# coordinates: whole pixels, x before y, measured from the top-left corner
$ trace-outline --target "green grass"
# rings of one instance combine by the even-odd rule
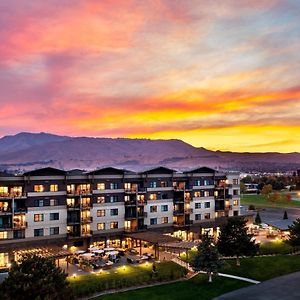
[[[190,263],[193,261],[195,256],[198,251],[198,250],[191,249],[193,250],[189,250],[187,253],[187,255],[185,252],[180,254],[180,259],[186,262],[188,261]]]
[[[266,254],[288,254],[293,252],[293,247],[281,240],[275,241],[277,240],[269,242],[261,243],[259,249],[259,254],[265,255]]]
[[[177,300],[194,299],[209,300],[220,295],[240,288],[245,287],[250,285],[249,283],[230,279],[226,278],[217,277],[213,279],[213,283],[208,283],[206,275],[199,275],[190,280],[176,283],[153,287],[140,289],[138,290],[125,292],[109,295],[102,296],[94,299],[105,300],[138,300],[142,299],[149,300]]]
[[[252,194],[250,195],[241,195],[241,205],[248,206],[252,204],[256,207],[299,207],[300,209],[300,201],[295,201],[293,200],[289,202],[287,202],[281,197],[280,201],[274,202],[268,201],[264,195],[258,194]],[[284,192],[279,194],[284,195]]]
[[[108,271],[104,271],[100,274],[96,274],[77,276],[75,278],[71,277],[68,279],[76,297],[80,297],[89,295],[98,292],[111,289],[115,289],[141,285],[156,282],[166,281],[180,278],[184,276],[187,272],[184,268],[177,265],[172,262],[164,262],[157,265],[157,275],[152,279],[152,264],[145,265],[145,264],[136,266],[126,265],[125,268],[122,267]]]
[[[261,281],[267,280],[276,277],[284,275],[290,273],[300,271],[300,256],[296,255],[291,256],[287,256],[279,255],[281,256],[265,257],[261,257],[245,258],[241,259],[241,266],[237,268],[235,260],[226,260],[220,271],[221,272],[249,278]]]

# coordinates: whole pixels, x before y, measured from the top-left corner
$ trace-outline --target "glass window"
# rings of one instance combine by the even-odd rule
[[[157,182],[156,181],[152,181],[151,183],[150,181],[150,188],[156,188],[157,186]]]
[[[210,208],[210,202],[205,202],[204,204],[205,208]]]
[[[161,187],[167,187],[168,186],[167,181],[161,181],[160,184]]]
[[[238,200],[234,200],[233,203],[234,206],[238,206]]]
[[[57,206],[58,204],[58,200],[56,199],[50,199],[50,206]]]
[[[110,183],[110,189],[118,189],[118,183],[114,182],[112,183]]]
[[[50,213],[50,221],[55,220],[59,220],[59,213]]]
[[[105,209],[100,209],[102,210],[97,210],[97,217],[104,217],[105,215]]]
[[[153,212],[157,212],[157,206],[150,206],[150,212],[153,213]]]
[[[118,196],[112,196],[111,195],[110,200],[111,203],[118,202]]]
[[[204,218],[206,219],[210,219],[210,213],[205,213]]]
[[[149,200],[157,200],[157,194],[150,194],[149,196]]]
[[[34,229],[34,234],[35,238],[37,236],[44,236],[44,229]]]
[[[0,240],[3,239],[7,239],[8,238],[8,234],[5,230],[4,232],[0,232]]]
[[[34,222],[40,222],[44,221],[44,214],[34,214]]]
[[[42,185],[34,185],[34,192],[43,192],[44,190],[44,186]]]
[[[118,214],[118,209],[111,209],[110,211],[110,215],[113,216],[117,216]]]
[[[209,191],[204,191],[204,197],[209,197],[210,195]]]
[[[167,224],[168,222],[168,217],[162,217],[161,222],[163,224]]]
[[[50,227],[50,235],[58,235],[59,233],[59,227]]]
[[[200,209],[201,207],[201,203],[200,202],[196,202],[195,205],[195,209]]]
[[[110,229],[117,229],[118,227],[118,222],[110,222]]]
[[[194,197],[198,198],[201,197],[201,192],[200,191],[196,191],[195,193],[194,191]]]
[[[150,225],[157,225],[157,218],[150,218]]]
[[[98,183],[97,186],[97,190],[105,190],[105,183]]]
[[[51,184],[50,187],[50,191],[53,192],[57,192],[58,190],[58,184]]]
[[[234,185],[238,185],[239,183],[239,179],[233,179],[233,183]]]
[[[161,208],[162,213],[163,212],[167,212],[168,210],[168,205],[162,205]]]
[[[201,186],[201,181],[200,180],[196,180],[195,182],[195,186]]]
[[[105,203],[105,197],[103,196],[98,196],[97,198],[97,202],[98,204],[102,204]]]
[[[195,220],[201,220],[201,214],[195,214]]]
[[[233,191],[233,195],[239,195],[239,190],[238,189],[234,189]]]
[[[34,206],[37,207],[43,207],[44,205],[44,200],[40,199],[35,199],[34,202]]]
[[[209,180],[204,180],[204,185],[206,186],[210,184]]]
[[[97,223],[97,230],[105,230],[105,223]]]

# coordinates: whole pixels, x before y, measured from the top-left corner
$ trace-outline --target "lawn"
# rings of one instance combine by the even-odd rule
[[[145,264],[135,266],[129,265],[118,267],[120,268],[107,271],[102,271],[101,273],[71,277],[68,279],[76,297],[81,297],[105,290],[122,288],[141,285],[156,282],[167,281],[184,277],[187,271],[183,267],[179,266],[172,262],[164,262],[157,265],[157,275],[153,277],[152,274],[152,263],[147,265]]]
[[[209,300],[220,295],[240,288],[245,287],[250,285],[249,283],[225,278],[218,277],[214,278],[213,283],[209,284],[205,275],[199,275],[190,280],[176,283],[153,287],[140,289],[138,290],[103,296],[93,299],[104,300],[138,300],[142,299],[153,300],[177,300],[194,299]]]
[[[235,266],[235,260],[226,260],[223,265],[220,271],[221,272],[249,278],[261,281],[267,280],[276,277],[284,275],[290,273],[300,271],[300,255],[287,256],[279,255],[281,256],[265,257],[261,257],[245,258],[241,259],[241,266],[239,267]]]
[[[259,250],[259,254],[265,255],[266,254],[288,254],[293,252],[293,247],[281,240],[276,241],[275,239],[275,241],[265,242],[260,244]]]
[[[292,200],[288,202],[284,200],[284,197],[282,196],[280,200],[275,202],[268,201],[264,195],[258,194],[253,194],[249,195],[241,195],[241,205],[248,206],[252,204],[256,207],[299,207],[300,209],[300,201],[296,201]],[[284,195],[284,193],[281,193],[281,195]]]

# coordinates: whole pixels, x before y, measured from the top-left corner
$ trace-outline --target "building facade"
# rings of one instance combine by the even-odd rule
[[[172,234],[188,239],[198,239],[202,229],[214,227],[218,220],[227,216],[239,215],[240,200],[239,173],[221,174],[212,169],[204,167],[180,173],[164,167],[160,167],[138,173],[109,167],[89,172],[83,172],[79,170],[67,171],[51,168],[38,169],[16,176],[4,173],[0,173],[0,268],[8,263],[10,250],[57,244],[71,246],[86,247],[93,243],[101,243],[116,239],[120,240],[127,234],[148,230],[154,230]]]

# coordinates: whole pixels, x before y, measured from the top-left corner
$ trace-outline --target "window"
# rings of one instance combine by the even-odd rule
[[[23,190],[22,186],[16,186],[11,188],[11,192],[14,197],[18,197],[22,196],[23,192]]]
[[[34,214],[34,222],[40,222],[44,221],[44,214]]]
[[[50,235],[58,235],[59,233],[59,227],[50,227]]]
[[[25,230],[14,230],[13,234],[13,238],[16,239],[17,239],[25,238]]]
[[[196,180],[195,182],[195,186],[201,186],[201,181],[200,180]]]
[[[156,188],[157,186],[157,182],[156,181],[152,181],[151,183],[150,181],[150,188]]]
[[[0,240],[3,239],[7,239],[8,238],[8,234],[5,230],[4,232],[0,232]]]
[[[143,202],[145,201],[145,195],[138,195],[137,198],[138,201]]]
[[[233,215],[236,216],[238,216],[238,211],[233,211]]]
[[[69,184],[71,185],[67,185],[67,193],[70,194],[75,194],[75,185],[73,184]]]
[[[105,203],[105,197],[103,196],[98,196],[97,198],[97,202],[98,204],[102,204]]]
[[[168,217],[162,217],[161,222],[163,224],[167,224],[168,222]]]
[[[204,197],[209,197],[210,195],[209,191],[204,191]]]
[[[239,180],[237,179],[233,179],[233,185],[238,185],[239,184]]]
[[[42,185],[34,185],[34,192],[43,192],[44,190],[44,186]]]
[[[105,230],[105,223],[97,223],[97,230]]]
[[[205,208],[210,208],[210,202],[205,202],[204,205]]]
[[[195,205],[195,209],[201,209],[201,203],[200,202],[196,202]]]
[[[150,225],[157,225],[157,218],[150,218]]]
[[[198,198],[201,197],[201,192],[200,191],[196,191],[195,193],[194,191],[194,197]]]
[[[57,220],[59,220],[59,213],[50,213],[50,221]]]
[[[50,191],[53,192],[57,192],[58,190],[58,184],[51,184],[50,187]]]
[[[204,218],[206,219],[210,219],[210,213],[205,213]]]
[[[50,199],[50,206],[57,206],[58,204],[58,200],[56,199]]]
[[[34,229],[34,236],[36,237],[40,236],[44,236],[44,229]]]
[[[167,187],[168,186],[167,181],[161,181],[160,184],[161,187]]]
[[[81,193],[89,193],[90,191],[90,184],[80,184],[78,187],[78,188]]]
[[[124,201],[126,202],[130,202],[130,196],[126,195],[124,197]]]
[[[8,194],[8,187],[6,186],[0,186],[0,196],[4,197],[2,196],[8,196],[9,192]]]
[[[112,183],[110,183],[110,189],[118,189],[118,183],[114,182]]]
[[[168,194],[164,193],[161,195],[161,199],[168,199]]]
[[[105,217],[105,210],[103,209],[99,210],[97,210],[97,217]]]
[[[110,222],[110,229],[118,229],[118,222]]]
[[[34,206],[37,207],[43,207],[44,205],[44,200],[40,199],[36,199],[35,201],[34,199]]]
[[[238,189],[234,189],[233,191],[233,195],[239,195],[239,190]]]
[[[97,190],[105,190],[105,183],[98,183],[97,186]]]
[[[110,200],[111,203],[118,202],[118,196],[112,196],[111,195]]]
[[[157,194],[150,194],[149,196],[149,200],[157,200]]]
[[[117,216],[118,214],[118,209],[111,209],[110,211],[110,215],[113,216]]]
[[[234,200],[233,203],[234,206],[238,206],[238,200]]]
[[[204,186],[208,186],[210,184],[209,180],[204,180]]]
[[[167,212],[168,210],[168,205],[162,205],[161,208],[161,212]]]
[[[195,214],[195,220],[201,220],[201,214]]]
[[[150,206],[150,212],[153,213],[153,212],[157,212],[157,206]]]

